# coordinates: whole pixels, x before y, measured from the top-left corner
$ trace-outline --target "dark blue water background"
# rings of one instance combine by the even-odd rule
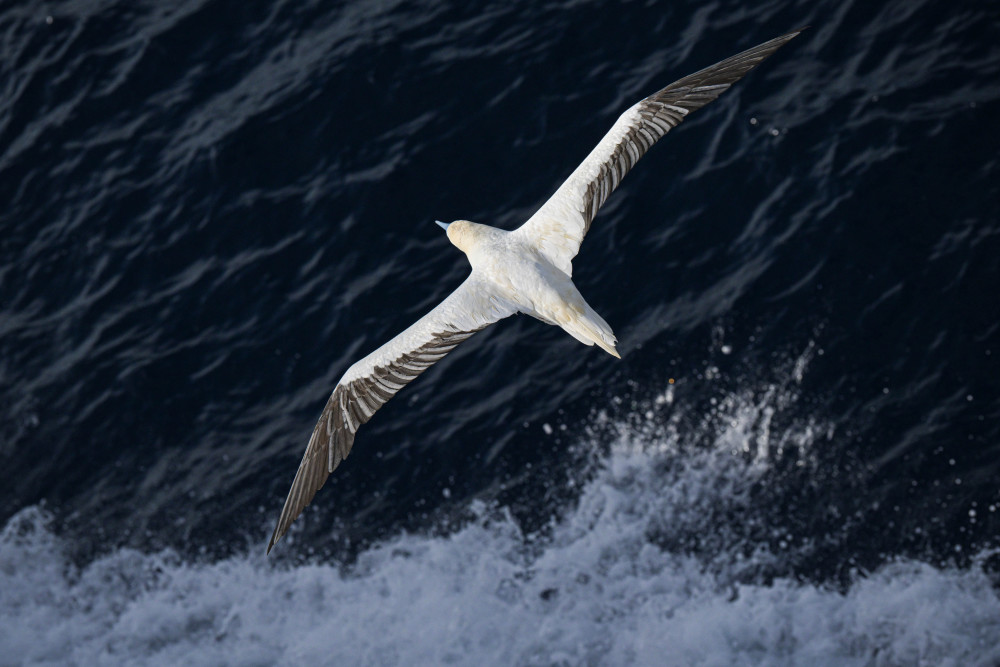
[[[740,502],[715,489],[688,522],[647,527],[649,544],[759,586],[788,578],[849,592],[860,578],[902,558],[955,571],[996,573],[1000,511],[1000,12],[993,3],[897,2],[522,3],[516,2],[94,2],[0,3],[0,517],[9,539],[39,530],[58,544],[63,571],[118,553],[176,553],[175,567],[260,558],[318,413],[345,367],[403,329],[460,284],[468,263],[431,221],[464,218],[512,229],[537,209],[629,104],[677,78],[805,23],[812,27],[721,98],[672,132],[643,159],[600,213],[575,263],[575,283],[619,337],[622,362],[530,318],[516,317],[475,336],[390,403],[360,434],[353,452],[259,572],[326,564],[348,567],[372,548],[403,533],[445,541],[484,511],[502,513],[532,542],[547,539],[609,459],[623,432],[672,445],[647,461],[665,487],[700,480],[675,473],[698,453],[713,450],[747,471],[725,474]],[[22,549],[6,559],[12,571],[31,566]]]

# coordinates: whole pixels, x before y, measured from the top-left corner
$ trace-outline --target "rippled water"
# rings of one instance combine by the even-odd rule
[[[54,664],[189,663],[498,664],[994,664],[999,661],[1000,438],[1000,220],[1000,12],[990,4],[929,2],[712,3],[173,3],[93,1],[0,6],[0,633],[3,661]],[[683,75],[805,23],[812,27],[716,102],[673,131],[645,157],[598,216],[575,264],[574,280],[619,336],[622,362],[528,318],[513,318],[473,337],[388,405],[360,434],[354,451],[269,559],[262,554],[314,421],[342,370],[428,310],[461,281],[468,265],[431,221],[467,218],[511,229],[533,212],[632,102]]]

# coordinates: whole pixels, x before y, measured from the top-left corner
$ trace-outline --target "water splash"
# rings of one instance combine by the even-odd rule
[[[9,522],[0,537],[0,645],[6,660],[39,664],[295,664],[307,662],[367,665],[426,664],[946,664],[991,664],[1000,659],[1000,600],[980,559],[966,569],[938,567],[915,560],[895,559],[840,589],[790,576],[789,564],[811,548],[809,542],[784,533],[759,494],[790,456],[793,470],[812,469],[816,444],[829,436],[829,426],[817,418],[789,418],[798,396],[792,381],[720,396],[697,430],[684,427],[694,415],[656,396],[623,420],[597,414],[581,445],[601,454],[581,470],[579,500],[554,518],[546,530],[527,535],[504,508],[474,501],[466,508],[471,520],[447,535],[401,534],[361,553],[356,562],[281,566],[253,552],[214,562],[189,562],[168,551],[149,554],[123,548],[80,567],[71,563],[44,510],[29,507]],[[661,397],[685,388],[670,384]]]

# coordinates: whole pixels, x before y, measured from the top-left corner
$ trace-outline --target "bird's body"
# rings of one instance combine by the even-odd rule
[[[620,359],[612,329],[584,299],[572,281],[572,261],[599,208],[632,167],[653,144],[688,115],[718,97],[721,93],[797,34],[798,30],[760,45],[679,80],[626,110],[596,147],[545,204],[522,226],[512,232],[464,220],[442,225],[452,243],[466,254],[473,270],[467,279],[434,309],[389,342],[351,366],[337,384],[313,432],[268,547],[269,552],[338,464],[349,454],[356,432],[392,396],[460,343],[487,326],[514,313],[528,314],[546,323],[558,326],[585,345],[596,345]]]
[[[559,326],[585,344],[600,346],[614,356],[620,358],[614,347],[616,340],[609,326],[585,301],[568,274],[558,267],[540,250],[532,237],[517,230],[512,232],[468,221],[458,221],[448,226],[448,235],[454,244],[465,252],[476,275],[489,284],[491,294],[515,306],[517,312],[529,315],[546,323]]]

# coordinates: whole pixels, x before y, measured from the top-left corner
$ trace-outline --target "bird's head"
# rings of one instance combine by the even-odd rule
[[[479,235],[476,228],[481,226],[466,220],[459,220],[451,223],[446,223],[439,221],[434,221],[446,231],[449,241],[454,245],[467,254],[473,248]]]

